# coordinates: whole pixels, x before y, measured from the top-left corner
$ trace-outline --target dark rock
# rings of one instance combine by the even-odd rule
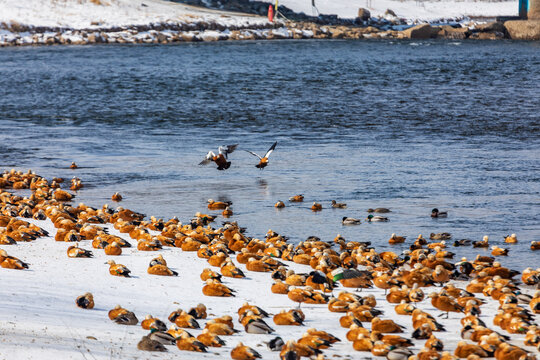
[[[167,43],[168,41],[168,37],[165,35],[161,33],[160,32],[157,36],[157,41],[160,43]]]
[[[457,40],[465,39],[469,36],[470,32],[467,28],[455,28],[451,26],[447,25],[442,25],[444,26],[441,26],[437,35],[438,38],[454,39]]]
[[[428,24],[421,24],[405,30],[403,32],[405,38],[416,39],[427,39],[431,38],[432,32],[432,27]]]
[[[385,15],[390,15],[396,17],[397,17],[397,16],[393,10],[389,9],[387,9],[385,13]]]
[[[480,32],[500,32],[505,34],[506,30],[503,23],[495,21],[490,23],[484,24],[480,24],[476,26],[476,30]]]
[[[359,18],[364,21],[369,19],[371,16],[370,11],[364,8],[359,8],[358,13],[358,18]]]

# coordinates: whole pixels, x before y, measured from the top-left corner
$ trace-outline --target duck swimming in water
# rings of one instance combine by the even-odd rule
[[[442,212],[437,209],[438,208],[433,208],[435,209],[432,209],[431,216],[433,218],[441,218],[446,217],[448,216],[448,212]]]
[[[356,225],[361,223],[361,220],[359,219],[348,217],[343,217],[342,220],[342,224],[345,225]]]
[[[379,213],[386,213],[391,212],[391,210],[387,208],[378,208],[372,209],[374,208],[369,208],[367,211],[367,212],[372,213],[372,212]]]
[[[229,168],[232,162],[228,161],[228,154],[232,153],[237,148],[238,144],[233,144],[235,145],[219,146],[218,151],[218,155],[211,151],[209,151],[204,160],[199,163],[199,165],[206,165],[213,161],[216,163],[218,170],[224,170]]]
[[[347,208],[347,204],[345,203],[337,203],[336,200],[332,200],[331,203],[332,208],[343,208],[341,209]]]
[[[381,216],[375,216],[371,214],[366,218],[367,223],[368,222],[385,222],[389,220],[387,217]]]
[[[289,198],[289,201],[292,202],[303,202],[304,198],[305,197],[301,194],[297,195],[296,195]]]

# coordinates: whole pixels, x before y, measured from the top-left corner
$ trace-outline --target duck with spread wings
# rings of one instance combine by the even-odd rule
[[[218,156],[213,151],[209,151],[204,160],[199,163],[199,165],[206,165],[213,161],[216,163],[218,170],[224,170],[230,167],[231,163],[228,159],[228,154],[232,153],[236,149],[239,144],[233,144],[235,145],[219,146],[218,151]]]
[[[268,159],[270,155],[274,150],[277,144],[277,141],[275,141],[263,157],[251,151],[247,150],[244,150],[251,154],[259,158],[260,159],[259,163],[254,166],[262,170],[263,169],[268,165]]]

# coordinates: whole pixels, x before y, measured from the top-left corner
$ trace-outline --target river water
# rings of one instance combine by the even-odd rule
[[[258,42],[197,43],[166,46],[109,46],[0,48],[0,169],[31,169],[44,176],[80,177],[86,187],[77,193],[77,200],[96,206],[111,202],[109,197],[118,190],[125,198],[121,205],[150,215],[187,221],[196,211],[205,210],[207,198],[232,201],[235,219],[253,236],[262,237],[269,228],[289,236],[294,243],[314,235],[330,241],[338,232],[348,240],[370,240],[379,250],[390,248],[387,241],[392,232],[414,239],[419,233],[450,232],[454,239],[478,239],[487,234],[494,245],[503,245],[503,236],[515,232],[519,240],[502,264],[520,268],[540,265],[540,253],[527,250],[531,240],[540,240],[540,46],[538,42],[364,41],[278,41]],[[240,143],[238,150],[230,155],[231,168],[220,172],[213,166],[197,166],[207,152],[220,145]],[[369,207],[390,207],[390,222],[341,226],[343,215],[365,219]],[[263,153],[275,141],[279,142],[265,171],[254,168],[258,160],[243,149]],[[461,247],[449,249],[464,257],[488,251]],[[435,207],[449,211],[448,219],[430,219],[430,210]],[[305,194],[306,203],[295,204],[285,201],[295,194]],[[330,209],[331,199],[348,203],[347,210]],[[314,200],[324,204],[320,214],[308,210]],[[287,207],[278,211],[273,206],[277,200],[284,200]],[[78,170],[67,169],[72,160],[81,166]],[[410,243],[392,249],[402,250]]]

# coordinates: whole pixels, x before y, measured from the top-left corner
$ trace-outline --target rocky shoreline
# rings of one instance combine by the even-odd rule
[[[163,44],[183,42],[244,40],[305,39],[442,39],[462,40],[466,39],[489,40],[514,39],[521,40],[540,40],[540,21],[527,21],[523,20],[500,22],[478,23],[473,21],[451,22],[444,24],[431,24],[425,23],[416,25],[406,24],[404,20],[397,17],[389,9],[385,18],[371,18],[368,10],[360,9],[357,18],[352,22],[332,24],[328,22],[298,21],[277,21],[273,23],[265,22],[235,26],[227,25],[218,22],[196,21],[190,23],[168,22],[118,27],[100,27],[98,22],[91,28],[79,29],[52,27],[35,27],[13,23],[0,23],[0,47],[13,46],[38,45],[138,44]]]

